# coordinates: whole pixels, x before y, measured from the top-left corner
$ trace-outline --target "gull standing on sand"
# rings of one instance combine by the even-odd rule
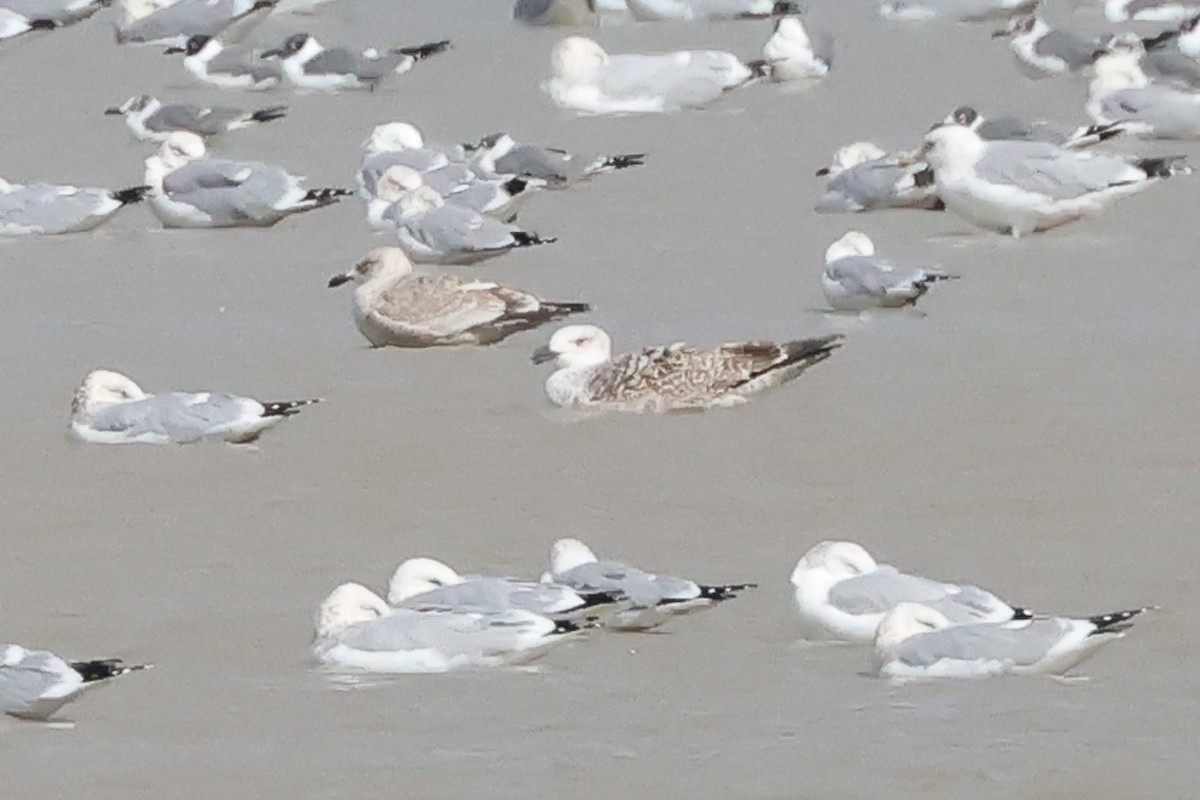
[[[763,19],[771,17],[797,13],[798,9],[794,3],[787,0],[625,0],[634,19],[638,22],[672,20],[692,21],[701,20]]]
[[[377,196],[368,206],[368,217],[379,225],[390,225],[406,255],[416,263],[472,264],[502,255],[512,250],[554,243],[557,239],[540,237],[461,205],[447,203],[440,194],[427,185],[416,171],[404,166],[393,166],[385,172],[376,186]]]
[[[878,563],[861,545],[846,541],[823,541],[812,547],[798,562],[791,575],[795,606],[807,638],[865,644],[873,642],[879,624],[888,612],[902,602],[922,602],[938,610],[955,623],[1000,622],[1030,618],[1030,612],[1011,606],[989,592],[970,585],[959,585],[904,573],[889,565]]]
[[[466,344],[485,345],[501,341],[509,336],[570,315],[589,311],[588,304],[548,302],[528,293],[489,282],[463,279],[449,274],[414,275],[411,262],[399,247],[381,247],[371,251],[346,273],[334,276],[328,283],[330,289],[351,281],[356,284],[353,299],[354,319],[359,330],[373,346],[423,347]]]
[[[940,210],[943,205],[933,192],[933,175],[927,164],[913,159],[907,154],[888,154],[872,142],[860,141],[839,148],[834,154],[831,165],[816,172],[816,177],[826,177],[826,191],[815,207],[817,213],[853,213],[892,208],[908,208]]]
[[[146,185],[113,191],[101,188],[80,188],[68,185],[57,185],[40,183],[27,185],[13,184],[0,178],[0,235],[61,234],[89,231],[104,223],[125,206],[142,201],[149,189]]]
[[[553,75],[544,84],[544,88],[559,107],[587,113],[604,114],[669,112],[708,105],[727,92],[766,74],[766,65],[762,62],[745,63],[731,53],[720,51],[682,51],[648,55],[632,54],[608,55],[596,41],[580,36],[570,36],[557,43],[552,50],[551,58]]]
[[[585,597],[598,597],[597,602],[608,602],[613,598],[621,598],[629,607],[618,612],[610,627],[626,630],[646,630],[659,626],[673,617],[693,612],[736,597],[746,589],[757,588],[757,584],[703,585],[686,578],[650,573],[617,561],[599,560],[591,549],[577,538],[562,538],[553,543],[550,552],[551,571],[543,578],[567,586]]]
[[[154,96],[142,94],[130,98],[120,105],[106,109],[105,114],[122,116],[127,126],[138,140],[164,142],[171,133],[179,131],[189,132],[204,137],[209,137],[282,118],[286,113],[286,106],[273,106],[249,112],[240,109],[221,106],[206,107],[187,104],[164,104]]]
[[[582,630],[580,626],[565,620],[556,621],[521,609],[496,610],[439,608],[420,611],[406,608],[394,609],[373,592],[360,584],[348,583],[337,587],[321,604],[316,620],[313,654],[319,662],[334,667],[389,673],[443,672],[467,666],[496,666],[528,662],[543,655],[546,650]]]
[[[681,342],[613,357],[610,336],[597,326],[573,325],[556,330],[547,345],[537,349],[532,356],[533,363],[554,362],[555,370],[545,381],[546,396],[555,406],[636,412],[696,411],[744,404],[754,394],[795,379],[812,366],[828,358],[842,337],[835,335],[778,343],[762,341],[728,343],[712,348],[698,349]]]
[[[183,67],[199,81],[222,88],[235,88],[260,90],[273,88],[279,85],[282,79],[282,69],[277,59],[265,59],[255,52],[228,48],[218,39],[212,36],[198,35],[189,38],[184,47],[170,47],[163,51],[167,54],[184,53]]]
[[[1096,75],[1090,84],[1086,111],[1094,121],[1104,124],[1122,123],[1133,133],[1140,136],[1163,139],[1187,139],[1200,138],[1200,93],[1186,89],[1152,83],[1139,64],[1144,51],[1137,37],[1121,35],[1115,38],[1095,62]]]
[[[883,0],[879,6],[879,15],[885,18],[911,22],[918,22],[938,18],[966,22],[979,22],[997,19],[1003,19],[1032,11],[1037,4],[1037,0]]]
[[[948,210],[980,227],[1009,233],[1014,237],[1051,228],[1079,218],[1100,214],[1117,200],[1146,189],[1172,175],[1189,173],[1191,169],[1181,157],[1142,159],[1064,149],[1047,143],[1016,141],[987,142],[968,126],[943,124],[926,134],[923,155],[934,170],[936,191]]]
[[[562,149],[518,143],[507,133],[495,133],[485,137],[477,144],[463,147],[475,151],[472,161],[483,174],[511,175],[545,181],[549,189],[560,189],[598,174],[644,165],[645,154],[596,155],[592,154],[573,154]]]
[[[1062,674],[1091,657],[1100,647],[1124,636],[1136,617],[1150,608],[1133,609],[1082,619],[1043,617],[999,623],[975,623],[956,625],[939,611],[920,603],[905,602],[898,605],[880,622],[874,644],[874,671],[879,676],[898,679],[925,678],[967,678],[1005,675]]]
[[[374,89],[386,76],[405,74],[419,61],[446,50],[451,46],[448,40],[389,50],[382,54],[374,49],[356,51],[345,48],[326,48],[310,33],[298,33],[289,37],[279,49],[263,52],[264,57],[279,57],[285,74],[291,83],[304,89]]]
[[[927,292],[931,284],[959,277],[937,268],[901,265],[876,256],[874,244],[866,234],[851,230],[827,248],[825,255],[826,266],[821,276],[821,284],[824,295],[835,311],[862,311],[873,308],[899,308],[912,305]]]
[[[831,36],[823,32],[810,33],[799,15],[784,16],[777,22],[772,35],[764,46],[763,54],[771,79],[778,82],[821,78],[828,73],[833,64],[834,44]]]
[[[100,444],[187,444],[209,439],[222,440],[235,444],[252,444],[267,429],[298,413],[302,408],[321,401],[317,399],[275,402],[261,402],[250,398],[225,393],[203,392],[171,392],[163,394],[148,394],[127,376],[108,370],[95,370],[88,374],[73,396],[71,411],[71,430],[81,441]]]
[[[579,614],[616,602],[617,595],[598,592],[585,597],[564,585],[548,582],[521,581],[504,578],[473,575],[461,576],[446,564],[431,558],[412,558],[399,565],[389,583],[388,602],[392,607],[404,607],[420,610],[434,608],[454,608],[502,610],[514,608],[557,619]]]
[[[280,168],[260,163],[207,158],[203,139],[193,133],[177,132],[169,135],[156,155],[146,159],[145,179],[151,188],[150,205],[165,227],[211,228],[226,227],[269,227],[289,216],[327,206],[350,194],[348,190],[333,188],[306,189],[301,186],[302,177],[292,175]]]
[[[46,719],[85,691],[105,684],[112,679],[137,671],[148,669],[150,665],[128,665],[119,659],[68,661],[48,651],[30,650],[15,644],[0,644],[0,710],[9,715],[23,719],[40,721]]]
[[[182,46],[192,37],[198,35],[223,36],[231,41],[237,41],[253,27],[257,26],[275,7],[277,0],[179,0],[155,10],[143,17],[130,20],[116,27],[117,44],[159,44]]]

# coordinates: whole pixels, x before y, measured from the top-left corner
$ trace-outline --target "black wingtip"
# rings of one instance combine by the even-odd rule
[[[266,402],[262,403],[264,410],[262,414],[263,417],[279,416],[290,416],[298,413],[301,408],[321,402],[321,398],[308,399],[295,401],[286,401]]]
[[[71,662],[69,666],[81,675],[85,683],[93,682],[110,679],[133,672],[151,668],[151,665],[134,665],[126,664],[120,659],[99,659],[89,661]]]
[[[319,207],[337,203],[341,197],[351,196],[352,192],[348,190],[337,188],[320,188],[309,190],[305,196],[306,201],[316,202]]]
[[[788,0],[777,0],[772,10],[772,16],[780,16],[800,14],[801,10],[798,5]]]
[[[510,179],[503,184],[503,188],[511,195],[517,195],[522,193],[528,188],[529,184],[528,180],[520,177],[515,177]]]
[[[1092,635],[1100,633],[1114,633],[1123,631],[1131,627],[1135,618],[1145,612],[1157,609],[1157,605],[1132,609],[1095,616],[1087,620],[1097,627]]]
[[[52,30],[60,26],[53,20],[46,19],[37,19],[29,21],[30,30]]]
[[[759,587],[757,583],[748,583],[744,584],[712,585],[700,585],[701,598],[712,600],[717,602],[735,598],[739,592]]]
[[[267,122],[282,118],[286,115],[287,110],[287,106],[277,106],[259,109],[250,115],[250,119],[256,122]]]
[[[602,623],[599,618],[590,616],[579,621],[555,620],[555,634],[566,634],[573,633],[593,628],[600,627]]]
[[[644,160],[647,154],[622,154],[608,157],[604,163],[604,166],[614,169],[622,169],[644,165]]]
[[[115,191],[112,194],[113,198],[123,205],[126,205],[142,201],[151,190],[151,186],[143,185]]]
[[[620,593],[608,592],[596,592],[583,596],[584,602],[584,607],[592,607],[611,604],[619,601],[624,597]]]
[[[534,233],[519,230],[512,232],[512,236],[515,242],[515,247],[528,247],[554,243],[557,242],[557,238],[544,238]]]
[[[1014,607],[1012,610],[1012,620],[1028,620],[1033,619],[1035,615],[1034,612],[1028,609],[1019,607]]]
[[[588,303],[566,302],[546,302],[542,304],[542,308],[548,310],[556,317],[561,318],[573,314],[591,312],[591,307]]]
[[[421,60],[445,51],[451,47],[451,40],[442,40],[437,42],[428,43],[416,46],[400,48],[394,51],[399,54],[409,56],[417,60]]]
[[[766,58],[752,61],[745,62],[745,66],[749,69],[754,77],[759,78],[763,78],[768,76],[770,72],[770,62]]]
[[[1134,162],[1136,166],[1144,171],[1148,177],[1166,178],[1176,175],[1184,175],[1192,173],[1192,167],[1188,164],[1186,156],[1179,155],[1141,159]]]

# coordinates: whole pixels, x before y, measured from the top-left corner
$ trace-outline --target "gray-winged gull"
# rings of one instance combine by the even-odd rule
[[[168,135],[177,131],[185,131],[205,137],[213,136],[282,118],[286,113],[286,106],[274,106],[251,111],[222,106],[200,106],[189,104],[165,104],[154,96],[145,94],[132,97],[120,105],[106,109],[105,114],[122,116],[126,125],[138,140],[164,142]]]
[[[357,51],[346,48],[326,48],[311,34],[299,33],[288,37],[279,49],[263,52],[264,57],[277,56],[281,61],[283,72],[294,85],[308,89],[347,89],[374,88],[387,76],[405,74],[414,67],[416,62],[445,51],[450,47],[450,40],[445,40],[408,47],[393,48],[382,53],[373,49]]]
[[[184,53],[183,64],[186,71],[201,82],[223,88],[236,88],[262,90],[278,86],[282,79],[282,67],[277,59],[265,59],[255,51],[227,47],[217,37],[198,35],[189,38],[183,47],[170,47],[163,51],[167,54]]]
[[[137,671],[148,669],[149,665],[125,664],[121,659],[104,659],[69,661],[48,651],[30,650],[15,644],[0,644],[0,711],[15,717],[32,720],[45,720],[65,705],[75,700],[85,691],[105,684],[115,678]]]
[[[900,264],[877,256],[873,242],[867,235],[857,231],[850,231],[828,247],[825,254],[825,268],[821,276],[822,291],[832,308],[839,311],[861,311],[872,308],[898,308],[913,305],[927,292],[931,284],[959,277],[938,268]]]
[[[149,190],[146,185],[119,190],[112,190],[40,183],[27,185],[15,184],[0,179],[0,235],[51,234],[65,234],[92,230],[109,219],[125,206],[141,201]]]

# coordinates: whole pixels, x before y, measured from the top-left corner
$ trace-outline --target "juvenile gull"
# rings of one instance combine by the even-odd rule
[[[720,51],[678,51],[670,53],[646,55],[634,54],[608,55],[596,41],[580,36],[570,36],[555,44],[551,54],[552,76],[543,86],[559,107],[589,113],[604,114],[669,112],[708,105],[726,92],[765,75],[766,65],[762,62],[745,63],[731,53]]]
[[[784,16],[776,23],[773,33],[764,46],[763,54],[771,79],[778,82],[820,78],[827,74],[832,66],[834,53],[833,38],[825,32],[810,33],[799,15]]]
[[[882,17],[904,21],[923,21],[936,18],[940,18],[964,22],[979,22],[994,19],[1002,19],[1032,11],[1038,0],[883,0],[879,6],[879,13]]]
[[[220,106],[206,107],[187,104],[164,104],[154,96],[142,94],[130,98],[119,106],[107,108],[105,114],[122,116],[126,125],[138,140],[162,142],[173,132],[184,131],[204,137],[213,136],[282,118],[286,113],[286,106],[274,106],[248,112],[235,108]]]
[[[260,163],[207,158],[203,139],[193,133],[177,132],[169,135],[156,155],[146,159],[145,181],[151,186],[150,205],[165,227],[268,227],[289,216],[327,206],[350,194],[348,190],[332,188],[306,189],[301,186],[302,177],[292,175],[280,168]]]
[[[898,308],[912,305],[927,292],[932,283],[959,277],[936,268],[898,264],[876,256],[873,242],[867,235],[857,231],[851,231],[829,246],[825,254],[826,267],[821,276],[822,291],[833,309],[840,311],[861,311],[872,308]]]
[[[118,44],[163,44],[178,46],[185,44],[190,37],[198,35],[216,36],[220,34],[235,42],[247,31],[261,22],[275,7],[277,0],[179,0],[171,4],[157,9],[145,16],[117,26],[116,35]]]
[[[80,188],[68,185],[37,184],[23,185],[10,183],[0,178],[0,235],[61,234],[88,231],[97,227],[127,205],[141,201],[149,189],[146,185],[116,191],[99,188]]]
[[[1092,656],[1099,648],[1123,636],[1138,615],[1150,609],[1133,609],[1082,619],[1043,617],[1006,622],[955,624],[938,610],[920,603],[906,602],[898,605],[880,622],[874,644],[874,671],[881,676],[891,678],[962,678],[1007,675],[1049,674],[1061,675]]]
[[[933,192],[933,175],[927,164],[913,159],[907,154],[888,154],[874,143],[862,141],[843,146],[835,152],[830,166],[817,171],[816,176],[826,178],[826,190],[814,209],[820,213],[852,213],[891,208],[939,209],[943,206]]]
[[[1187,89],[1153,83],[1140,66],[1142,47],[1136,37],[1119,36],[1112,41],[1107,50],[1100,54],[1095,63],[1096,76],[1090,83],[1086,111],[1099,124],[1123,124],[1138,136],[1164,139],[1191,139],[1200,137],[1200,93]]]
[[[613,560],[599,560],[591,549],[578,539],[562,538],[551,546],[549,579],[571,588],[586,598],[597,597],[599,603],[614,597],[622,598],[629,607],[617,613],[610,626],[625,630],[646,630],[659,626],[673,617],[710,607],[716,603],[731,599],[746,589],[757,588],[757,584],[703,585],[685,578],[651,573]]]
[[[468,344],[485,345],[498,342],[516,333],[535,328],[545,323],[590,310],[587,304],[548,302],[526,292],[489,282],[467,280],[449,274],[415,275],[410,261],[399,247],[383,247],[372,250],[349,271],[330,278],[328,285],[332,288],[351,281],[356,284],[353,299],[354,319],[359,330],[373,346],[421,347]]]
[[[878,563],[861,545],[846,541],[823,541],[812,547],[798,562],[791,576],[795,605],[806,636],[813,639],[835,640],[864,644],[873,642],[878,625],[889,611],[903,602],[921,602],[939,611],[955,623],[998,622],[1030,618],[1030,612],[1011,606],[989,592],[970,585],[960,585],[904,573],[889,565]]]
[[[682,20],[686,21],[709,20],[757,19],[797,13],[797,6],[787,0],[625,0],[634,19],[638,21]]]
[[[1183,158],[1133,158],[1064,149],[1048,143],[1016,141],[985,141],[972,129],[959,125],[940,125],[925,136],[924,159],[934,168],[936,191],[948,210],[979,226],[1006,232],[1015,237],[1046,229],[1083,217],[1099,214],[1117,200],[1143,190],[1172,175],[1191,172]]]
[[[714,348],[698,349],[681,342],[613,357],[610,336],[599,327],[588,325],[571,325],[554,332],[547,346],[540,347],[532,354],[533,363],[554,362],[555,370],[544,383],[547,397],[556,406],[638,412],[696,411],[745,404],[751,395],[799,377],[808,368],[828,358],[839,345],[837,335],[778,343],[762,341],[727,343]]]
[[[1008,140],[1045,142],[1069,149],[1081,149],[1129,132],[1131,126],[1121,122],[1083,126],[1069,132],[1065,132],[1044,121],[1027,122],[1011,117],[985,117],[969,106],[963,106],[956,109],[942,121],[948,124],[957,124],[972,128],[982,139],[990,141]]]
[[[467,666],[494,666],[527,662],[543,655],[546,649],[561,642],[582,629],[570,621],[557,621],[520,609],[498,610],[440,608],[435,610],[393,609],[381,598],[360,584],[348,583],[337,587],[321,604],[316,620],[313,654],[320,663],[335,667],[387,673],[443,672]]]
[[[381,54],[373,49],[356,51],[345,48],[326,48],[311,34],[299,33],[288,37],[280,49],[264,51],[264,57],[278,56],[281,60],[283,72],[292,83],[301,88],[313,89],[374,88],[387,76],[404,74],[412,69],[418,61],[444,51],[450,47],[449,40],[393,49]]]
[[[585,597],[567,586],[550,582],[519,581],[506,578],[472,575],[462,576],[445,564],[432,558],[412,558],[398,566],[389,583],[388,602],[391,606],[417,609],[444,608],[504,610],[514,608],[553,618],[561,618],[583,613],[614,602],[617,596],[599,592]]]
[[[150,665],[128,665],[119,659],[106,659],[69,661],[47,651],[29,650],[17,644],[2,644],[0,648],[0,706],[3,712],[15,717],[31,720],[45,720],[85,691],[105,684],[112,679],[136,671],[148,669]]]
[[[473,161],[484,174],[512,175],[545,181],[549,188],[559,189],[602,173],[644,165],[645,154],[598,155],[592,154],[573,154],[565,150],[531,144],[518,143],[507,133],[494,133],[467,148],[476,151]]]
[[[184,53],[183,67],[199,81],[222,88],[267,89],[278,86],[282,79],[282,69],[277,59],[265,59],[255,52],[228,48],[215,36],[197,35],[189,38],[184,47],[170,47],[163,51],[167,54]]]
[[[447,202],[425,183],[416,171],[404,166],[393,166],[384,173],[376,187],[377,196],[368,206],[368,216],[390,225],[401,247],[410,259],[419,263],[472,264],[502,255],[514,249],[550,244],[558,240],[551,238],[544,238],[480,213],[468,207]]]
[[[88,374],[73,396],[71,430],[81,441],[102,444],[187,444],[209,439],[223,440],[235,444],[251,444],[267,429],[298,413],[304,407],[320,401],[316,399],[275,402],[262,402],[246,397],[216,392],[171,392],[163,394],[148,394],[126,376],[109,370],[95,370]]]

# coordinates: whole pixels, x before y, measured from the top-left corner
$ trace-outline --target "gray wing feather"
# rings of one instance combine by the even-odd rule
[[[501,249],[515,245],[511,227],[464,207],[453,205],[446,205],[423,214],[407,223],[409,229],[416,237],[438,252],[449,253],[475,252]]]
[[[63,682],[70,667],[60,658],[46,651],[27,651],[21,661],[14,665],[0,667],[0,704],[4,713],[20,715],[38,711],[37,717],[47,715],[67,700],[69,696],[61,698],[62,702],[52,704],[52,708],[39,708],[39,698]],[[0,650],[6,649],[9,645],[0,645]]]
[[[526,615],[517,616],[503,612],[447,612],[398,609],[390,616],[353,626],[340,639],[341,644],[354,649],[371,652],[392,652],[420,649],[434,649],[449,657],[460,655],[484,655],[509,652],[521,636],[537,631],[534,624]]]
[[[897,189],[898,182],[906,176],[907,168],[899,166],[892,158],[884,158],[864,163],[843,171],[827,180],[825,195],[815,208],[819,212],[855,212],[889,207],[898,204],[904,204]]]
[[[110,193],[101,189],[80,189],[70,194],[62,194],[59,187],[48,184],[33,184],[0,196],[0,229],[8,225],[33,228],[51,234],[66,231],[104,210],[115,213],[120,205],[115,205]]]
[[[456,608],[471,607],[493,609],[517,608],[543,615],[565,613],[583,605],[580,596],[572,590],[562,585],[513,581],[497,578],[482,577],[469,579],[460,584],[440,587],[413,597],[405,602],[405,606],[415,608],[438,606]]]
[[[130,438],[148,435],[163,436],[176,443],[190,443],[220,432],[232,423],[244,417],[247,399],[227,394],[211,394],[204,402],[198,402],[195,394],[176,392],[152,396],[140,401],[119,404],[100,410],[92,416],[90,427],[98,430],[124,434]]]
[[[246,116],[245,112],[237,109],[223,107],[203,108],[191,105],[173,104],[164,106],[146,120],[145,124],[148,129],[159,132],[172,131],[189,131],[205,136],[213,135],[225,132],[230,124]]]
[[[669,106],[689,107],[706,104],[720,96],[727,88],[717,73],[701,58],[697,58],[684,70],[672,55],[618,55],[612,57],[599,76],[600,89],[604,95],[617,99],[652,95],[665,97]]]
[[[1056,200],[1069,199],[1131,181],[1136,173],[1126,161],[1120,157],[1064,150],[1054,145],[1034,142],[999,141],[990,143],[982,158],[976,164],[976,172],[987,181],[998,184],[1007,184],[1029,192],[1042,194]]]
[[[1057,57],[1062,59],[1071,71],[1082,69],[1090,65],[1098,43],[1073,33],[1052,29],[1034,44],[1033,51],[1039,55],[1046,57]]]
[[[1064,623],[1056,619],[1042,619],[1026,624],[978,624],[958,625],[915,636],[897,646],[895,658],[914,667],[928,667],[942,660],[977,661],[994,661],[1021,666],[1031,665],[1041,660],[1065,633]]]
[[[121,42],[150,42],[173,37],[188,37],[200,34],[214,36],[225,30],[240,14],[245,13],[238,0],[180,0],[172,5],[163,7],[119,30],[118,37]]]
[[[1124,120],[1135,120],[1144,122],[1153,127],[1155,135],[1166,138],[1171,137],[1186,138],[1200,134],[1200,98],[1190,93],[1183,92],[1164,86],[1151,85],[1147,87],[1122,90],[1104,97],[1101,102],[1104,114],[1115,121]]]

